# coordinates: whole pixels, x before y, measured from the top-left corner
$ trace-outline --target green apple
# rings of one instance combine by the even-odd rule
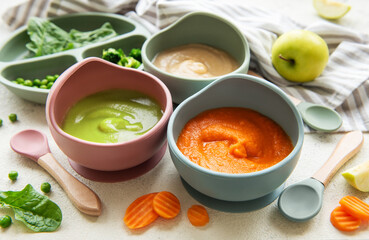
[[[280,75],[289,81],[298,82],[305,82],[312,81],[322,73],[328,61],[329,55],[328,47],[325,41],[317,34],[306,30],[292,30],[294,31],[287,32],[281,35],[274,43],[272,47],[272,64]]]
[[[320,16],[326,19],[334,20],[338,19],[342,17],[348,12],[350,11],[351,7],[350,5],[340,2],[333,1],[329,0],[313,0],[313,4],[316,10]]]
[[[365,192],[369,192],[369,161],[367,161],[347,170],[348,171],[343,172],[342,175],[352,186],[361,191]]]

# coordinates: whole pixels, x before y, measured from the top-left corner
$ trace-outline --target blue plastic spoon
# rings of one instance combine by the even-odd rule
[[[290,220],[298,222],[306,221],[312,218],[318,214],[322,206],[324,188],[325,188],[338,169],[348,160],[358,152],[363,144],[363,134],[359,131],[353,131],[344,135],[337,145],[330,157],[325,163],[312,177],[291,185],[282,191],[278,200],[278,207],[282,214]]]
[[[334,109],[321,105],[308,102],[304,102],[296,98],[289,96],[291,100],[295,105],[299,111],[305,123],[310,127],[316,130],[324,132],[331,132],[336,130],[341,127],[342,123],[342,118]]]

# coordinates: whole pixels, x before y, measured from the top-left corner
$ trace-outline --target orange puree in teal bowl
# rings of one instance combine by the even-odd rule
[[[114,89],[104,91],[90,95],[82,99],[70,108],[65,117],[63,122],[62,129],[67,133],[75,137],[92,142],[105,143],[115,143],[129,141],[142,135],[151,129],[159,121],[163,114],[160,106],[156,100],[140,92],[129,90]]]

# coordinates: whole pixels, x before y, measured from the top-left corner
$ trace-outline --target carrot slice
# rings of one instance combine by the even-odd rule
[[[160,216],[167,219],[171,219],[175,217],[179,214],[180,210],[180,203],[177,197],[173,194],[167,191],[164,191],[160,192],[154,197],[153,202],[153,207],[155,212]]]
[[[127,209],[123,220],[127,227],[131,229],[135,229],[144,227],[150,224],[158,218],[158,214],[154,211],[153,206],[153,200],[157,193],[149,193],[138,198],[133,202],[131,203]]]
[[[331,222],[334,227],[341,231],[353,231],[359,228],[361,223],[361,220],[353,216],[346,212],[342,206],[338,206],[332,211],[330,219]]]
[[[339,202],[344,210],[351,215],[362,220],[368,221],[369,219],[369,205],[358,198],[353,196],[345,196]]]
[[[206,209],[203,206],[199,205],[193,205],[188,209],[187,214],[189,220],[193,226],[205,226],[209,221],[209,216]]]

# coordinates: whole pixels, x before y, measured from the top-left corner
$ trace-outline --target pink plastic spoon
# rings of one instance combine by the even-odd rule
[[[70,174],[57,162],[50,152],[50,151],[46,135],[38,131],[29,129],[20,132],[16,134],[11,138],[10,143],[11,148],[16,152],[33,160],[46,170],[49,174],[53,176],[67,194],[70,199],[77,209],[86,214],[94,216],[99,216],[101,213],[101,203],[100,199],[93,191]]]

